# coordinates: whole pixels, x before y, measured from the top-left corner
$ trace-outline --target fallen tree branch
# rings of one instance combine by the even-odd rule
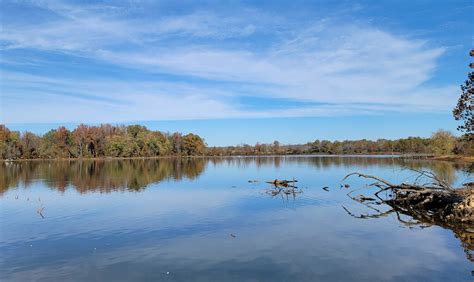
[[[367,214],[355,215],[343,206],[344,210],[353,217],[362,219],[383,217],[392,213],[396,213],[398,220],[404,225],[410,228],[417,226],[421,228],[425,228],[432,225],[436,225],[451,229],[461,241],[468,257],[473,259],[472,252],[474,248],[474,188],[470,185],[466,185],[461,188],[453,188],[445,181],[429,171],[410,169],[419,174],[415,179],[414,183],[408,183],[394,184],[382,178],[357,172],[350,173],[343,178],[343,182],[347,180],[352,176],[356,176],[378,181],[347,193],[348,197],[375,211],[375,214]],[[351,193],[369,188],[367,187],[376,187],[380,190],[372,194],[377,200],[372,197],[365,195],[360,195],[353,197]],[[388,208],[387,212],[371,207],[375,204],[379,207],[385,204]],[[413,221],[408,221],[401,219],[400,214],[413,218]],[[431,180],[424,183],[418,182],[423,178]]]
[[[356,172],[354,172],[345,176],[342,180],[343,181],[344,181],[350,177],[354,175],[356,175],[359,177],[367,178],[377,180],[377,181],[382,183],[388,186],[396,186],[385,180],[383,179],[375,176],[369,175],[364,174]]]

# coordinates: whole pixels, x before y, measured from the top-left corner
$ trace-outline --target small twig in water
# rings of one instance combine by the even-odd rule
[[[45,218],[43,214],[42,213],[43,209],[44,211],[44,207],[40,207],[39,209],[38,207],[37,213],[44,219]]]

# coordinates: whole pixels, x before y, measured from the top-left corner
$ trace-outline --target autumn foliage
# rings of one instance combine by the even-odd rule
[[[370,140],[365,139],[359,140],[346,140],[342,141],[318,140],[304,144],[292,145],[283,145],[276,141],[270,144],[266,144],[258,143],[254,145],[242,144],[237,146],[219,147],[212,147],[207,149],[207,154],[212,156],[253,155],[288,155],[311,154],[345,155],[376,154],[412,154],[435,155],[450,155],[454,154],[470,156],[474,154],[474,144],[464,137],[456,137],[449,132],[442,130],[438,130],[432,134],[431,138],[412,137],[390,140],[386,139]]]
[[[0,159],[29,159],[42,158],[46,159],[67,158],[91,158],[114,157],[149,157],[179,155],[184,156],[196,156],[205,154],[206,144],[202,138],[194,134],[183,135],[179,133],[172,134],[149,130],[145,127],[140,125],[118,126],[105,124],[98,126],[80,125],[72,131],[62,126],[52,130],[41,136],[28,132],[21,133],[16,131],[11,131],[4,125],[0,125]]]
[[[152,131],[141,125],[117,126],[106,124],[98,126],[90,126],[82,124],[71,131],[65,127],[59,127],[49,131],[41,136],[28,132],[12,131],[0,124],[0,159],[61,159],[84,158],[102,158],[106,157],[121,158],[172,156],[204,156],[267,155],[329,154],[422,154],[445,155],[457,154],[464,155],[474,155],[474,144],[464,136],[458,138],[446,131],[440,130],[436,132],[429,138],[411,137],[394,140],[383,139],[373,140],[348,140],[340,141],[318,140],[304,144],[290,145],[285,145],[275,141],[270,144],[258,143],[254,145],[243,144],[235,146],[219,147],[207,147],[203,139],[198,135],[191,133],[184,135],[180,133],[165,133],[158,131]]]

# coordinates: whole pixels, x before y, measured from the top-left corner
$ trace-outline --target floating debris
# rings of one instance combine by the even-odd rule
[[[292,180],[280,180],[276,179],[272,181],[268,181],[265,183],[274,184],[272,185],[279,187],[277,186],[288,187],[293,187],[298,188],[293,184],[299,181],[294,179]]]
[[[232,238],[236,238],[236,235],[235,235],[231,233],[230,235]]]
[[[329,187],[326,186],[322,188],[323,190],[328,191],[329,191]]]
[[[272,184],[274,188],[267,190],[266,189],[266,193],[272,195],[270,196],[274,197],[278,195],[293,195],[294,199],[297,196],[295,195],[304,192],[300,190],[299,190],[297,186],[293,184],[299,181],[295,180],[296,179],[290,180],[280,180],[276,179],[273,181],[267,181],[266,183]]]
[[[248,180],[249,183],[257,183],[260,181],[256,180]]]

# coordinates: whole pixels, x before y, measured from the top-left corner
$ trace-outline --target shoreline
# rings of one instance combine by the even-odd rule
[[[15,162],[38,161],[98,161],[121,160],[142,160],[165,159],[201,158],[228,158],[233,157],[237,158],[252,157],[368,157],[393,158],[419,160],[447,161],[450,162],[474,162],[474,156],[460,156],[456,155],[434,156],[428,156],[406,155],[398,154],[394,155],[386,154],[333,154],[335,155],[327,154],[285,154],[281,155],[234,155],[212,156],[205,155],[197,156],[164,156],[142,157],[107,157],[85,158],[46,158],[24,159],[16,159],[12,160],[6,159],[1,159],[0,161],[4,163]]]
[[[462,156],[452,155],[448,155],[446,156],[435,156],[427,159],[429,159],[439,161],[460,162],[473,162],[474,164],[474,156]]]

